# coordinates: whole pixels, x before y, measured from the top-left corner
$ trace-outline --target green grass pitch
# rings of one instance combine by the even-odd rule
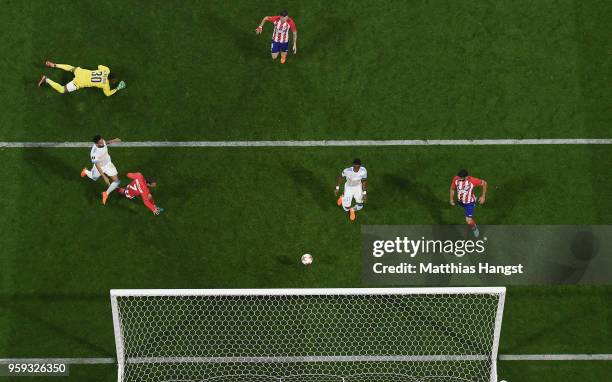
[[[612,5],[607,0],[429,1],[274,1],[41,1],[0,0],[0,85],[0,141],[87,141],[96,133],[131,141],[163,140],[469,139],[474,138],[610,138],[612,88],[610,84]],[[156,218],[138,201],[119,200],[115,194],[104,208],[98,197],[104,186],[78,177],[81,168],[88,165],[88,149],[0,149],[0,357],[114,357],[109,288],[361,287],[359,224],[455,224],[462,221],[461,212],[448,206],[448,184],[458,168],[465,167],[492,185],[486,206],[478,210],[478,221],[485,224],[612,224],[611,147],[598,146],[277,148],[111,148],[111,155],[120,172],[140,171],[160,181],[153,195],[167,213]],[[612,286],[551,287],[536,286],[509,288],[500,348],[501,354],[612,353]],[[499,375],[509,381],[601,381],[612,375],[611,362],[505,362],[499,363]],[[68,73],[44,67],[45,59],[86,67],[108,65],[128,86],[110,99],[94,88],[63,96],[35,84],[42,73],[63,84],[71,79]],[[336,175],[357,155],[370,172],[369,203],[353,225],[335,205],[332,191]],[[298,25],[298,53],[283,66],[269,58],[270,24],[259,37],[253,31],[263,16],[277,13],[285,7]],[[74,365],[67,381],[115,381],[115,365]],[[296,262],[304,251],[315,255],[315,262],[309,270]]]

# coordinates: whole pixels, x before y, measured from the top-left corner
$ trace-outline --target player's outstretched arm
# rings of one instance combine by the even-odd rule
[[[453,206],[455,205],[454,196],[454,189],[451,185],[450,192],[450,205]]]
[[[297,31],[294,31],[293,34],[293,53],[296,54],[297,54]]]
[[[338,176],[337,179],[335,188],[334,193],[337,197],[340,188],[340,184],[341,184],[343,178],[342,176]]]
[[[366,179],[365,178],[362,182],[362,189],[363,201],[364,203],[367,202],[367,195],[368,183]]]
[[[112,139],[106,142],[106,143],[110,145],[111,144],[120,143],[121,141],[121,139],[117,138],[113,138],[115,139]]]
[[[482,180],[482,182],[483,194],[480,196],[479,201],[480,204],[484,204],[485,203],[487,190],[488,189],[487,182],[484,180]]]
[[[263,30],[263,26],[270,16],[265,16],[262,20],[259,25],[256,29],[256,34],[261,34]]]

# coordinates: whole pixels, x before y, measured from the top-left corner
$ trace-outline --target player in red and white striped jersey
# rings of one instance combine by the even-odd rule
[[[118,193],[129,199],[133,199],[140,195],[145,206],[151,210],[155,215],[159,215],[164,209],[155,205],[153,197],[150,192],[149,187],[156,187],[156,182],[146,179],[140,172],[126,174],[129,178],[133,180],[126,188],[118,188]]]
[[[450,189],[450,203],[453,207],[455,204],[455,191],[457,191],[457,196],[458,204],[464,209],[466,222],[469,225],[473,232],[475,237],[479,237],[479,231],[473,216],[474,209],[476,205],[476,197],[474,191],[476,187],[481,186],[484,191],[478,200],[479,204],[484,204],[486,199],[487,186],[487,182],[484,180],[469,176],[467,170],[461,169],[458,173],[458,175],[453,178]]]
[[[286,63],[289,41],[289,31],[293,31],[293,53],[297,54],[297,30],[294,22],[288,15],[288,11],[283,11],[277,16],[267,16],[263,18],[260,24],[256,29],[256,34],[261,34],[263,30],[263,26],[266,21],[272,22],[274,26],[274,29],[272,37],[271,52],[272,59],[276,59],[280,51],[281,56],[281,64]]]

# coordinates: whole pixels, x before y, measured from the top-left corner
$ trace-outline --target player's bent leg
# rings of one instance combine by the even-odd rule
[[[70,81],[69,83],[65,85],[65,90],[68,92],[72,92],[77,90],[78,89],[76,85],[75,86],[74,81]]]
[[[274,61],[277,58],[280,51],[280,43],[272,41],[271,46],[271,56]]]
[[[112,181],[108,188],[107,187],[106,193],[109,194],[113,192],[114,190],[118,188],[120,184],[120,180],[115,176],[110,178],[112,178]]]
[[[470,216],[466,216],[466,222],[472,231],[473,235],[477,238],[479,237],[479,230],[477,225],[473,218]]]
[[[94,165],[91,170],[82,169],[84,170],[81,172],[81,176],[83,176],[83,173],[89,178],[95,181],[96,181],[99,179],[100,175],[98,171],[96,166]]]
[[[345,192],[342,198],[342,205],[346,212],[351,207],[353,196],[350,192],[345,190]]]
[[[102,203],[105,205],[107,201],[109,196],[120,184],[120,180],[115,176],[114,178],[113,176],[113,180],[107,189],[107,190],[102,193]]]
[[[65,92],[65,87],[48,78],[45,78],[45,82],[49,85],[60,94],[64,94]]]

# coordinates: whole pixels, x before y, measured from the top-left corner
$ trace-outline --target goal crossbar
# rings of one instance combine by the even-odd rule
[[[115,289],[110,291],[111,297],[148,296],[244,296],[307,296],[348,295],[388,295],[443,294],[501,294],[505,293],[506,287],[436,287],[434,288],[315,288],[301,289],[297,288],[277,289]]]

